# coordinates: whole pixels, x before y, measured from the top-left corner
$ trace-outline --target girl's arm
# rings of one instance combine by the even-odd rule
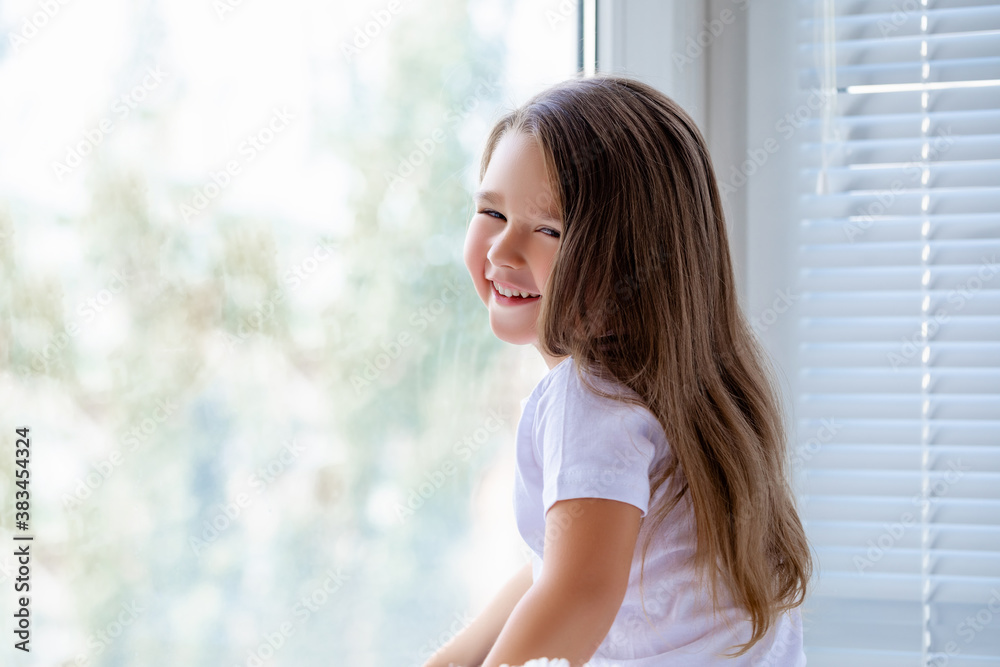
[[[424,667],[446,667],[453,665],[464,667],[479,667],[496,640],[501,630],[515,606],[532,584],[532,568],[529,562],[513,575],[482,612],[465,628],[441,648],[425,663]]]
[[[534,658],[567,659],[575,667],[582,665],[592,657],[610,629],[624,599],[640,524],[641,512],[639,508],[627,503],[607,499],[581,498],[555,502],[547,514],[543,569],[538,579],[518,602],[481,667],[498,667],[503,664],[520,665]]]

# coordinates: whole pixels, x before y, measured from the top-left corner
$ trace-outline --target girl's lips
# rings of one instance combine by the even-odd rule
[[[498,292],[493,282],[490,280],[490,288],[497,303],[503,305],[520,305],[532,303],[540,299],[540,296],[532,297],[508,297]]]

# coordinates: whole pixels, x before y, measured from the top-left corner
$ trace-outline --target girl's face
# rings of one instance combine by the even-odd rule
[[[536,323],[548,276],[560,244],[563,227],[545,172],[541,150],[533,140],[520,132],[504,135],[494,150],[478,192],[474,196],[475,212],[468,229],[464,247],[464,260],[479,294],[489,311],[491,328],[497,337],[512,344],[537,344]],[[497,287],[519,292],[512,297],[504,296]],[[520,291],[536,296],[521,297]]]

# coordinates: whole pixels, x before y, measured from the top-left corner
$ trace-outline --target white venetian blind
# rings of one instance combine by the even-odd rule
[[[971,0],[801,0],[799,4],[801,106],[786,120],[801,140],[798,282],[797,479],[803,518],[819,561],[814,591],[803,611],[810,667],[947,665],[951,667],[1000,665],[1000,250],[1000,3]]]

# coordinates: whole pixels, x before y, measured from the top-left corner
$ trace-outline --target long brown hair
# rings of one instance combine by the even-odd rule
[[[739,306],[720,196],[706,144],[694,122],[676,102],[645,83],[617,74],[570,78],[541,92],[498,120],[488,137],[480,168],[481,181],[497,143],[506,133],[521,132],[538,142],[565,230],[540,303],[538,338],[541,348],[553,356],[573,355],[581,379],[595,394],[637,404],[627,393],[610,395],[588,381],[587,375],[613,380],[631,389],[662,424],[672,454],[651,475],[652,492],[666,485],[644,519],[642,565],[655,530],[688,494],[695,516],[697,543],[695,562],[702,579],[708,574],[714,609],[719,609],[719,583],[725,583],[735,603],[749,611],[753,635],[732,657],[742,655],[769,632],[779,614],[804,602],[813,561],[787,476],[789,466],[780,400],[768,361]]]

